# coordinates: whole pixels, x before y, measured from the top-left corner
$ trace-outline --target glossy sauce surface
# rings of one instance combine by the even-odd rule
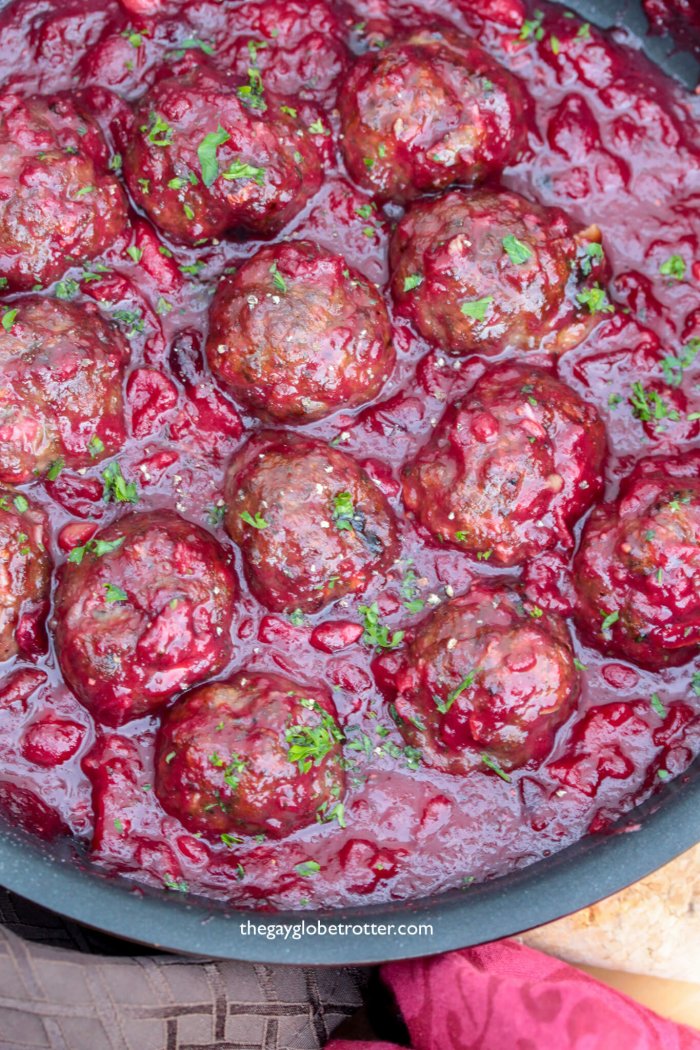
[[[347,783],[343,822],[318,823],[277,842],[254,839],[215,844],[197,837],[163,811],[153,792],[156,719],[143,718],[114,731],[98,728],[61,680],[52,643],[36,639],[33,658],[5,665],[0,697],[0,804],[45,835],[69,832],[101,865],[139,880],[264,908],[314,907],[414,897],[491,876],[534,861],[609,823],[689,765],[700,748],[700,699],[693,687],[694,663],[653,673],[604,656],[583,643],[570,622],[577,659],[584,665],[582,694],[543,765],[513,772],[508,782],[486,767],[461,778],[426,768],[398,733],[373,677],[373,650],[359,638],[360,606],[377,602],[382,623],[408,632],[433,608],[480,577],[523,577],[530,602],[569,618],[575,601],[569,557],[555,549],[505,571],[426,541],[402,508],[399,476],[452,400],[469,390],[486,368],[482,358],[452,358],[423,342],[404,321],[392,319],[397,365],[375,404],[353,412],[340,411],[303,428],[303,434],[331,442],[357,457],[398,512],[401,554],[386,578],[376,578],[361,597],[341,599],[318,613],[291,617],[267,612],[246,589],[239,552],[223,531],[223,478],[227,459],[262,424],[246,414],[214,383],[203,360],[207,310],[220,275],[259,248],[261,242],[227,242],[190,249],[165,241],[130,202],[131,228],[96,264],[67,271],[61,292],[93,300],[122,325],[132,354],[125,385],[129,437],[118,458],[124,477],[138,485],[139,510],[170,508],[214,533],[234,558],[243,593],[231,626],[235,657],[219,678],[245,667],[330,686],[346,737]],[[611,499],[640,456],[687,454],[688,474],[700,476],[699,368],[681,350],[700,330],[700,252],[699,101],[653,69],[622,31],[606,36],[546,4],[542,19],[512,0],[403,4],[394,0],[342,3],[164,3],[156,15],[141,15],[104,1],[21,0],[0,14],[0,69],[5,85],[26,93],[81,89],[106,129],[121,105],[94,88],[108,88],[128,100],[137,99],[167,55],[206,44],[206,60],[244,73],[255,54],[265,83],[295,96],[308,123],[323,122],[315,139],[326,164],[322,188],[282,234],[340,251],[366,278],[386,286],[388,236],[400,209],[380,206],[348,180],[338,155],[336,95],[343,70],[368,39],[446,21],[471,34],[525,83],[535,102],[525,159],[505,171],[500,184],[544,205],[558,205],[584,226],[598,223],[614,276],[609,290],[616,307],[577,348],[564,354],[555,366],[559,377],[598,407],[609,435],[605,498]],[[131,508],[103,501],[102,464],[36,482],[21,489],[49,513],[53,561]],[[639,419],[639,389],[658,392],[656,419]],[[683,279],[664,276],[659,268],[674,254],[685,260]],[[528,352],[526,364],[552,366],[546,355]],[[680,370],[663,359],[685,360],[679,386],[667,381]]]

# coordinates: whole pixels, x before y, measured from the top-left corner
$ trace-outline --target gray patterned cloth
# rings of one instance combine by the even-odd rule
[[[360,1007],[368,973],[362,970],[277,967],[145,953],[144,949],[83,929],[0,889],[0,1044],[0,1050],[317,1050],[325,1045],[334,1029]]]

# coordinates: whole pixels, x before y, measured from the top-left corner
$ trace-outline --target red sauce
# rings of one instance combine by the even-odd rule
[[[243,667],[330,685],[346,736],[347,782],[344,823],[314,824],[281,840],[214,843],[197,837],[161,809],[153,791],[155,718],[145,717],[113,731],[98,728],[61,680],[53,646],[33,624],[25,625],[24,659],[7,666],[0,694],[0,807],[42,835],[68,834],[103,867],[133,879],[264,908],[314,907],[415,897],[529,864],[608,824],[685,770],[700,749],[700,701],[692,688],[693,664],[647,672],[585,646],[572,625],[576,657],[585,667],[582,695],[543,765],[513,772],[508,783],[486,767],[461,778],[425,768],[399,735],[373,679],[371,650],[360,641],[358,605],[376,603],[390,631],[411,626],[446,597],[464,592],[475,578],[518,575],[425,542],[400,507],[400,467],[424,443],[448,401],[467,391],[485,369],[480,358],[451,358],[421,341],[405,322],[393,320],[397,367],[377,403],[356,412],[337,412],[303,429],[357,456],[394,506],[401,521],[401,554],[386,580],[296,622],[263,609],[245,588],[233,627],[234,659],[221,678]],[[698,366],[690,362],[677,386],[665,384],[662,360],[700,332],[700,147],[696,134],[700,102],[651,67],[624,30],[603,34],[553,7],[524,32],[521,0],[441,0],[408,6],[396,0],[357,0],[339,4],[193,2],[19,0],[0,15],[0,67],[5,85],[26,93],[99,86],[133,100],[150,84],[153,70],[182,40],[201,40],[215,49],[209,60],[247,69],[250,40],[269,43],[257,53],[263,75],[334,131],[318,139],[325,163],[324,185],[284,233],[346,254],[349,264],[382,286],[387,280],[387,242],[395,207],[366,214],[371,198],[348,182],[337,156],[335,95],[349,46],[362,51],[364,24],[374,15],[385,34],[440,18],[477,37],[496,58],[525,82],[535,102],[526,159],[504,173],[502,185],[542,204],[560,206],[582,225],[599,224],[614,275],[610,290],[617,306],[579,346],[560,357],[558,376],[598,406],[608,429],[607,499],[642,454],[675,455],[700,446]],[[220,524],[224,467],[231,454],[262,424],[238,410],[207,373],[200,350],[207,309],[219,275],[260,246],[251,240],[190,249],[165,242],[131,202],[131,227],[87,274],[77,267],[64,276],[109,313],[128,310],[132,358],[125,386],[130,435],[118,459],[125,477],[139,484],[139,510],[171,508],[211,531],[241,560]],[[25,487],[50,518],[54,563],[124,511],[103,499],[99,464]],[[556,549],[536,557],[521,569],[529,600],[568,617],[574,603],[570,561]],[[645,421],[634,416],[630,401],[635,383],[656,391],[672,414]],[[660,274],[660,265],[673,254],[686,262],[683,280]],[[110,103],[92,89],[87,93],[106,127]],[[688,472],[698,477],[698,459],[689,457]],[[530,352],[527,364],[547,363]]]

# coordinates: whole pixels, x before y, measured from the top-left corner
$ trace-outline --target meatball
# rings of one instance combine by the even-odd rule
[[[351,456],[316,440],[281,432],[258,433],[234,458],[226,475],[226,530],[242,550],[248,585],[261,603],[273,610],[315,612],[334,600],[363,591],[375,575],[385,573],[398,555],[397,523],[385,497]]]
[[[697,654],[700,641],[700,479],[671,475],[664,465],[652,460],[643,464],[623,485],[618,500],[597,507],[587,522],[573,567],[578,600],[575,619],[583,634],[604,652],[623,657],[653,670],[686,662]]]
[[[278,838],[308,824],[330,820],[344,793],[345,783],[341,749],[342,737],[333,700],[323,686],[307,687],[278,674],[240,672],[227,681],[206,684],[184,695],[164,715],[156,746],[156,794],[166,811],[179,819],[190,831],[217,837],[234,833],[250,834],[265,833]]]
[[[232,653],[230,631],[238,584],[227,553],[209,533],[168,510],[145,513],[132,513],[112,523],[83,546],[73,550],[61,572],[55,599],[55,640],[59,663],[66,682],[99,722],[114,727],[155,711],[175,694],[224,668]]]
[[[106,322],[95,305],[28,297],[7,305],[0,332],[0,483],[23,483],[58,462],[78,469],[116,452],[125,440],[122,391],[123,370],[129,356],[128,344],[115,326]]]
[[[51,565],[47,550],[48,542],[48,528],[45,516],[39,509],[33,507],[22,494],[14,494],[7,490],[0,490],[0,661],[6,661],[25,648],[23,636],[25,628],[33,635],[32,624],[47,610]]]
[[[211,307],[207,355],[212,372],[231,389],[236,398],[264,420],[303,424],[323,417],[340,408],[352,408],[372,400],[379,393],[395,363],[388,315],[380,291],[342,258],[304,240],[263,248],[220,285]]]
[[[0,278],[4,287],[21,290],[48,284],[59,278],[71,264],[97,257],[112,245],[127,224],[126,200],[118,180],[108,171],[109,151],[102,135],[94,121],[79,111],[74,101],[66,97],[27,98],[10,94],[0,97]]]
[[[383,690],[394,703],[401,732],[409,743],[420,748],[425,764],[450,773],[463,774],[477,767],[507,770],[542,761],[551,749],[555,730],[568,718],[578,697],[580,683],[566,625],[559,617],[534,608],[528,616],[519,594],[503,585],[477,584],[469,592],[445,603],[420,624],[414,637],[402,653],[379,658],[378,676]]]
[[[321,180],[321,161],[313,140],[295,114],[297,110],[265,95],[259,72],[251,67],[249,82],[234,88],[223,78],[197,68],[186,75],[162,80],[137,104],[133,136],[125,148],[124,173],[134,200],[164,232],[188,244],[222,235],[231,230],[245,230],[260,236],[274,235],[301,210],[309,198],[318,190]]]
[[[404,502],[433,537],[461,548],[494,565],[513,566],[559,544],[570,550],[574,545],[570,529],[602,492],[602,469],[605,452],[605,428],[595,408],[562,382],[543,370],[519,365],[505,365],[488,371],[465,398],[450,407],[414,461],[403,470]]]
[[[392,238],[390,253],[392,295],[398,308],[426,339],[452,354],[496,354],[507,348],[521,350],[544,349],[558,354],[578,344],[606,312],[613,309],[601,284],[608,272],[597,226],[577,231],[567,216],[558,208],[544,208],[510,192],[475,191],[471,193],[455,190],[440,198],[415,203],[399,223]]]
[[[448,29],[419,30],[376,51],[368,52],[357,61],[339,95],[343,153],[350,177],[382,198],[405,202],[427,191],[441,190],[457,182],[473,184],[500,171],[514,160],[526,138],[525,90],[521,83],[494,60],[474,39]]]

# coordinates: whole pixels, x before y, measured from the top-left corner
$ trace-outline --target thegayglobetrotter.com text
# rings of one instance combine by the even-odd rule
[[[320,920],[303,920],[293,923],[263,923],[247,920],[239,924],[242,935],[264,938],[270,940],[299,940],[305,937],[363,936],[416,937],[433,937],[433,924],[387,923],[377,923],[363,922],[347,923],[333,922],[327,923]]]

